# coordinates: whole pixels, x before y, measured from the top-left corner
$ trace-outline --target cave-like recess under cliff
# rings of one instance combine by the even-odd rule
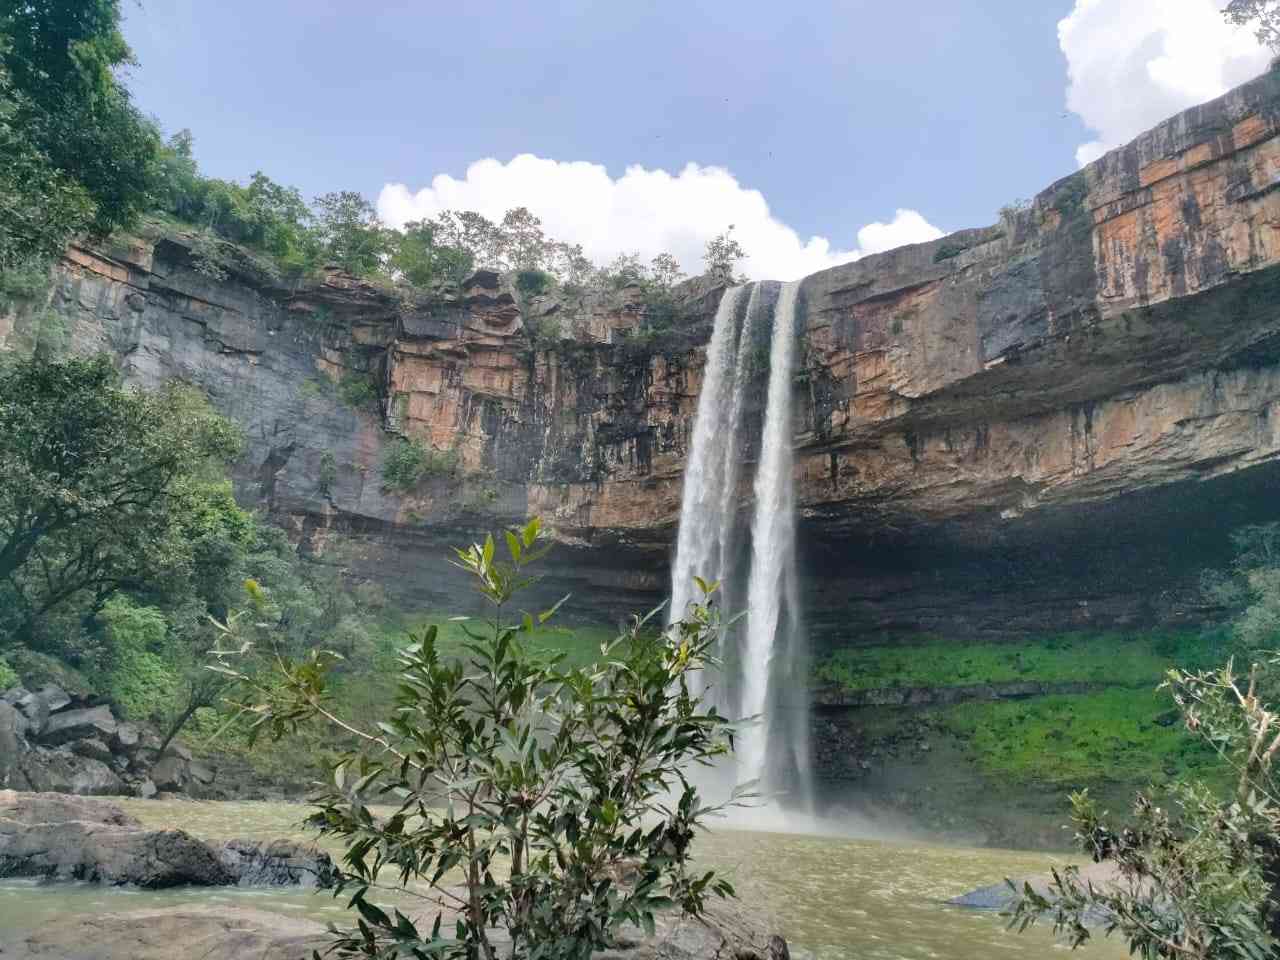
[[[925,631],[959,637],[1008,636],[1035,629],[1197,621],[1205,616],[1194,587],[1200,569],[1223,561],[1231,525],[1277,518],[1280,407],[1280,73],[1271,72],[1214,101],[1184,112],[1044,191],[998,224],[867,258],[808,277],[800,292],[804,331],[796,389],[797,494],[810,626],[818,649]],[[424,306],[407,305],[386,289],[332,270],[312,281],[282,285],[246,261],[222,281],[198,273],[182,232],[162,229],[65,254],[46,298],[0,320],[0,349],[22,349],[51,314],[72,351],[110,351],[130,381],[150,385],[176,376],[205,388],[216,407],[243,425],[249,444],[236,476],[241,497],[266,509],[310,550],[387,584],[414,606],[463,605],[442,548],[486,528],[540,514],[563,544],[547,592],[574,591],[577,613],[612,616],[662,599],[710,319],[724,289],[703,279],[684,288],[695,321],[676,334],[644,343],[625,335],[641,318],[636,290],[607,303],[519,295],[506,277],[481,270],[455,294]],[[428,481],[409,497],[383,491],[379,473],[386,446],[404,434],[459,453],[459,475]],[[352,376],[372,379],[381,399],[360,408],[344,403],[335,385]],[[527,329],[554,316],[566,336],[552,349],[533,349]]]

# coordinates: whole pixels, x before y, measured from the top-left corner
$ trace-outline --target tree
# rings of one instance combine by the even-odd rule
[[[55,361],[38,357],[12,364],[0,371],[0,596],[0,635],[29,643],[41,618],[77,597],[88,597],[99,607],[113,591],[126,587],[162,589],[166,583],[189,578],[193,547],[182,521],[196,512],[205,490],[198,481],[211,463],[226,463],[239,449],[239,434],[200,398],[177,384],[152,393],[122,388],[110,361],[104,357]]]
[[[1280,54],[1280,0],[1230,0],[1222,11],[1224,16],[1231,24],[1254,27],[1259,42],[1267,46],[1275,53]]]
[[[357,275],[369,275],[380,271],[389,249],[389,233],[379,220],[373,205],[358,193],[351,191],[340,191],[323,195],[315,201],[317,234],[325,258],[350,273]]]
[[[409,222],[393,236],[389,265],[392,271],[416,287],[429,288],[445,283],[460,283],[474,269],[474,256],[470,251],[438,242],[437,235],[440,231],[436,224],[428,220]]]
[[[492,611],[483,630],[470,630],[464,661],[447,660],[438,649],[434,626],[400,653],[400,691],[385,721],[366,731],[333,712],[325,686],[336,657],[317,651],[299,663],[278,658],[278,673],[269,680],[239,670],[234,638],[213,668],[245,686],[244,709],[256,728],[280,737],[316,720],[365,746],[338,758],[311,824],[347,845],[340,885],[361,917],[357,929],[338,934],[335,948],[342,956],[423,956],[495,960],[499,956],[584,958],[611,945],[624,922],[653,928],[653,913],[673,906],[699,916],[711,896],[732,896],[732,886],[712,873],[694,873],[689,862],[695,830],[710,813],[688,778],[689,767],[711,762],[732,748],[730,725],[689,691],[688,674],[707,665],[719,626],[705,605],[658,637],[641,618],[616,643],[605,646],[599,666],[569,670],[525,651],[522,639],[555,612],[507,620],[507,608],[531,578],[527,568],[545,553],[537,520],[505,535],[507,560],[500,560],[494,537],[456,552],[456,565],[468,572]],[[421,880],[432,888],[427,904],[447,903],[453,918],[446,926],[442,909],[429,929],[373,902],[383,870],[398,876],[402,888]],[[374,818],[364,798],[396,804],[391,816]],[[494,927],[505,931],[506,944],[492,935]]]
[[[48,257],[78,232],[100,237],[129,224],[149,205],[158,172],[159,135],[131,103],[127,89],[117,80],[117,69],[134,61],[121,32],[118,0],[26,0],[8,7],[0,19],[0,101],[0,141],[5,157],[0,185],[0,269],[33,257]]]
[[[707,242],[704,255],[704,263],[708,274],[728,282],[733,282],[738,263],[746,257],[746,251],[733,235],[734,226],[730,225],[728,229]]]

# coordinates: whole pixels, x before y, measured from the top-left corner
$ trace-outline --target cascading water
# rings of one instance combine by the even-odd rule
[[[718,676],[704,678],[706,696],[730,715],[761,718],[741,734],[735,781],[759,780],[765,793],[785,795],[792,803],[808,804],[808,716],[796,580],[791,397],[795,352],[798,284],[753,284],[744,310],[742,286],[726,291],[716,315],[683,490],[682,510],[673,575],[672,620],[682,616],[695,597],[693,576],[722,582],[721,601],[730,615],[744,609],[747,617],[722,637],[723,667]],[[754,515],[750,527],[750,564],[738,561],[747,541],[739,525],[742,469],[754,439],[744,427],[753,422],[751,408],[765,355],[768,359],[768,384],[754,485]],[[759,341],[771,313],[772,329],[767,352]]]

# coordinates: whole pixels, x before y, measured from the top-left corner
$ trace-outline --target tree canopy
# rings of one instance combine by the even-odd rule
[[[132,62],[132,54],[121,33],[119,0],[20,0],[0,15],[0,158],[0,270],[28,260],[56,255],[73,236],[83,233],[99,237],[131,224],[152,202],[160,143],[156,128],[133,106],[127,88],[117,80],[116,69]]]
[[[238,451],[239,435],[229,423],[212,412],[198,396],[176,384],[151,394],[121,387],[114,369],[106,357],[58,361],[37,357],[10,365],[0,375],[0,589],[4,597],[1,627],[20,639],[31,639],[41,619],[74,598],[88,596],[103,600],[118,588],[153,588],[168,580],[189,578],[200,561],[198,527],[235,506],[210,496],[208,465],[225,462]]]

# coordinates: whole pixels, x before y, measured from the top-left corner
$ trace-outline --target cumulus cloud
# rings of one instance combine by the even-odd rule
[[[1078,148],[1075,159],[1083,166],[1178,111],[1212,98],[1266,70],[1269,55],[1248,29],[1229,26],[1220,15],[1224,0],[1076,0],[1074,10],[1058,24],[1059,43],[1068,63],[1067,105],[1098,137]]]
[[[445,209],[474,210],[494,220],[511,207],[526,206],[541,219],[548,236],[581,245],[592,260],[603,263],[622,253],[639,252],[646,260],[665,250],[675,255],[688,273],[700,273],[705,242],[732,224],[735,236],[749,254],[743,270],[754,278],[788,280],[896,246],[934,239],[944,235],[918,212],[900,208],[889,222],[870,223],[856,232],[856,245],[845,249],[822,236],[803,237],[772,214],[761,192],[742,186],[727,169],[690,163],[677,173],[633,165],[615,180],[602,165],[586,162],[566,162],[522,154],[505,163],[490,158],[471,163],[461,180],[441,173],[416,192],[401,183],[386,184],[380,192],[377,205],[381,218],[393,225],[435,216]]]

